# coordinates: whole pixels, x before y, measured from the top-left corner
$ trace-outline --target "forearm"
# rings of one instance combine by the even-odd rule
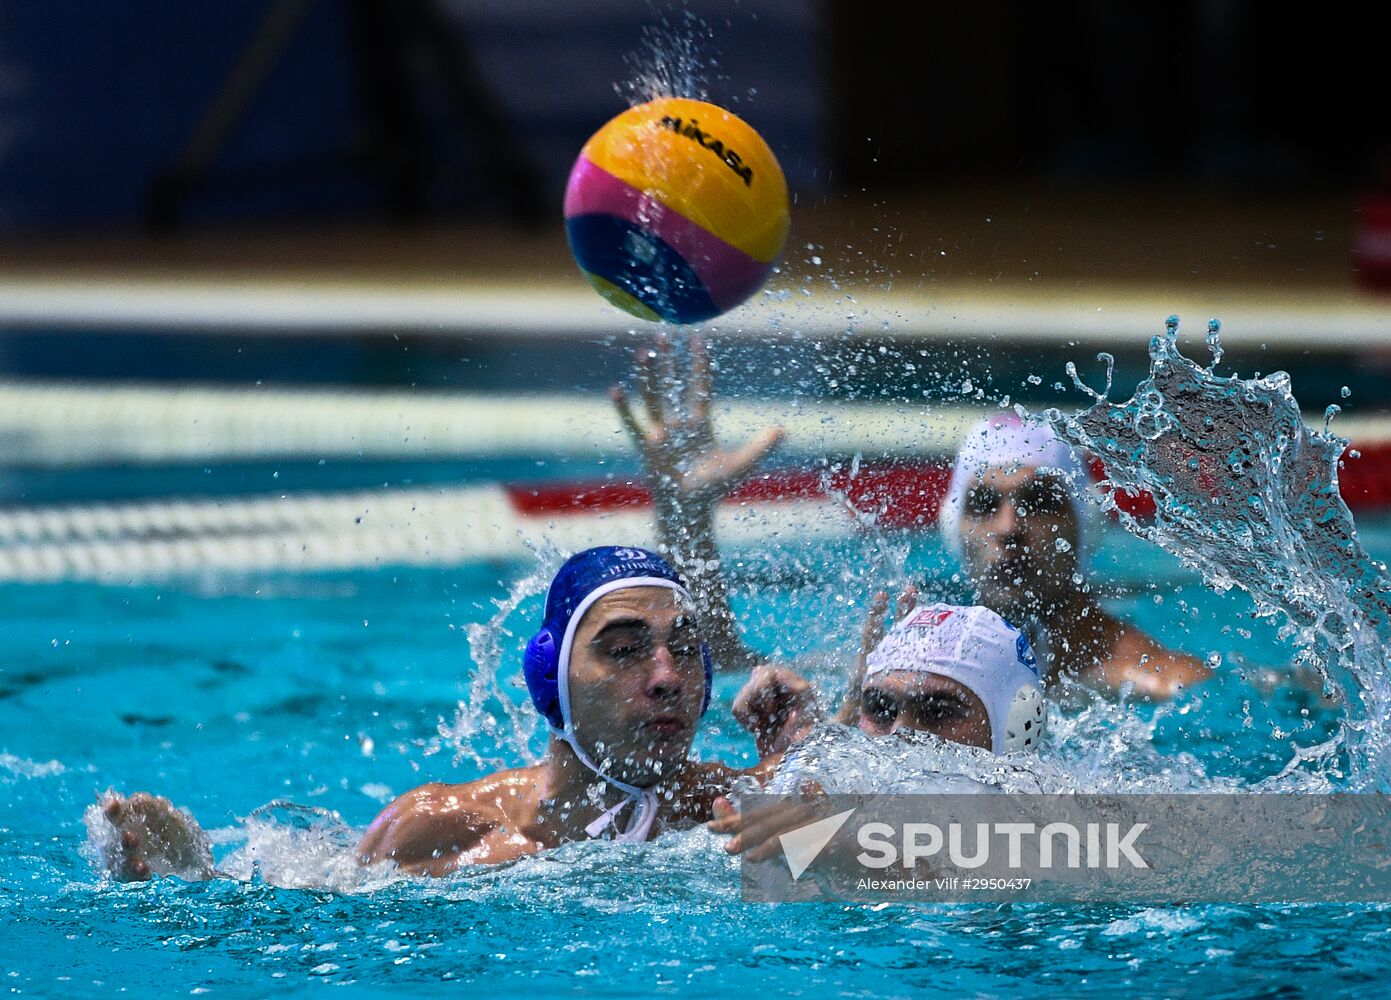
[[[750,669],[764,659],[746,647],[730,605],[728,581],[724,573],[713,529],[713,510],[691,511],[676,504],[660,504],[658,522],[661,550],[685,580],[700,611],[715,663],[719,669]]]
[[[865,657],[863,653],[857,659],[839,710],[834,718],[837,723],[852,727],[858,725],[861,716],[863,679],[866,667]]]

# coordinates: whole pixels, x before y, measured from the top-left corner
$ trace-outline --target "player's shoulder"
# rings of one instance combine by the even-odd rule
[[[496,775],[463,784],[431,782],[405,792],[386,806],[369,827],[358,848],[359,857],[368,862],[393,860],[403,865],[415,864],[426,860],[459,855],[483,841],[504,820],[499,796],[490,792],[497,787]]]

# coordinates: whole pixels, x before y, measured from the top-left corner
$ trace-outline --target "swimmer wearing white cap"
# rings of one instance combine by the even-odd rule
[[[1210,675],[1198,659],[1166,649],[1131,624],[1111,615],[1099,603],[1086,581],[1089,559],[1101,533],[1097,507],[1087,499],[1090,478],[1080,455],[1043,424],[1024,421],[1013,413],[989,417],[972,428],[961,442],[939,521],[943,542],[961,561],[979,602],[1022,626],[1050,669],[1044,676],[1049,685],[1067,676],[1116,690],[1127,686],[1144,698],[1168,698]]]
[[[982,747],[998,754],[1037,750],[1046,726],[1046,711],[1038,663],[1025,635],[987,608],[934,604],[914,610],[896,624],[866,658],[860,694],[859,728],[870,734],[892,733],[900,728],[932,732],[946,740]]]
[[[837,720],[873,736],[887,737],[906,731],[929,734],[948,742],[978,747],[998,755],[1037,752],[1047,729],[1047,711],[1038,663],[1025,635],[986,607],[937,604],[914,608],[911,588],[899,599],[897,623],[884,635],[883,625],[888,595],[877,594],[864,630],[862,651],[846,704]],[[815,715],[792,696],[803,696],[808,683],[786,667],[758,667],[735,702],[735,714],[742,719],[751,713],[766,720],[785,720],[782,731],[773,736],[775,746],[786,747],[811,731]],[[715,819],[706,825],[714,833],[730,836],[725,849],[760,861],[776,850],[778,834],[809,821],[813,813],[801,804],[779,803],[738,813],[728,798],[715,799]]]
[[[1000,754],[1037,750],[1047,724],[1040,667],[1025,634],[985,607],[938,604],[914,607],[915,593],[910,587],[899,599],[896,623],[884,634],[887,594],[876,594],[866,621],[861,651],[838,722],[857,727],[869,735],[886,736],[903,730],[928,733],[947,741],[978,747]],[[733,712],[742,723],[769,742],[759,750],[762,755],[782,750],[811,730],[818,713],[808,702],[811,686],[790,667],[766,665],[757,668],[736,698]]]

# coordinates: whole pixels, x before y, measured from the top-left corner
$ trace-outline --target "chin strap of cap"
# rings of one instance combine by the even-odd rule
[[[621,781],[607,774],[592,758],[579,742],[568,720],[568,707],[565,715],[568,723],[563,730],[548,724],[550,731],[569,745],[580,763],[610,786],[624,793],[624,798],[604,812],[584,829],[589,837],[598,837],[611,826],[615,829],[614,839],[621,842],[641,842],[646,840],[656,816],[658,803],[655,791]],[[626,826],[619,830],[617,823],[618,814],[631,803],[636,807]]]
[[[614,839],[620,842],[642,842],[647,839],[656,816],[657,808],[657,795],[652,789],[642,789],[638,795],[627,797],[605,811],[584,829],[591,838],[600,836],[608,827],[614,826],[616,831]],[[634,804],[636,808],[627,825],[621,830],[617,830],[617,815],[630,804]]]

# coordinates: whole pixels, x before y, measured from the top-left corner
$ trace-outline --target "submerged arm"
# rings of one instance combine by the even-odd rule
[[[119,882],[146,881],[156,876],[172,875],[188,881],[201,881],[217,877],[208,836],[191,814],[174,806],[169,799],[140,792],[127,796],[107,791],[85,816],[91,843],[95,846],[108,873]]]

